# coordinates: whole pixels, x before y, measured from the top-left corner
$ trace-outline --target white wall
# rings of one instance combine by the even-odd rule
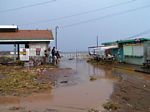
[[[44,53],[44,52],[48,47],[48,43],[30,43],[29,46],[29,56],[37,56],[36,53],[36,49],[39,48],[40,50],[40,55],[38,56],[45,56]]]

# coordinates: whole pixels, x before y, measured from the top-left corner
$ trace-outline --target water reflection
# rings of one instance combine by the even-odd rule
[[[60,67],[62,68],[69,67],[76,71],[76,75],[79,76],[82,81],[89,81],[89,76],[93,76],[106,77],[111,74],[111,70],[104,68],[99,68],[98,66],[94,66],[90,64],[88,64],[85,60],[81,60],[81,59],[79,60],[62,60],[61,64],[60,62]]]

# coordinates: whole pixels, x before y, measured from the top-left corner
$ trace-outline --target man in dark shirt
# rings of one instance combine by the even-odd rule
[[[55,48],[54,46],[51,53],[52,55],[52,63],[55,64]]]

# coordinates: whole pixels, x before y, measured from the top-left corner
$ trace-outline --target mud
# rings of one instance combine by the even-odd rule
[[[101,69],[102,68],[107,68],[112,70],[110,74],[111,74],[110,76],[116,79],[118,79],[117,80],[114,85],[114,90],[110,98],[107,102],[102,105],[105,107],[107,107],[108,108],[104,111],[107,112],[111,112],[109,111],[116,112],[150,112],[150,74],[146,73],[136,72],[135,69],[138,69],[139,66],[123,64],[115,63],[107,64],[109,63],[101,63],[93,61],[88,61],[93,64],[92,65],[96,66]]]
[[[112,95],[111,96],[112,101],[118,103],[120,107],[120,109],[113,111],[116,112],[150,112],[150,75],[134,72],[129,71],[125,70],[121,70],[115,69],[113,74],[114,76],[119,78],[119,81],[115,84],[114,89],[114,91]]]

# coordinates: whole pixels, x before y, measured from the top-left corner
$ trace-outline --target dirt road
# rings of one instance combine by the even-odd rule
[[[144,74],[136,72],[133,72],[125,70],[121,70],[115,69],[113,75],[119,78],[119,81],[115,84],[114,89],[114,91],[112,95],[111,96],[112,101],[118,103],[120,107],[121,108],[116,111],[113,112],[150,112],[150,75],[148,74]]]

